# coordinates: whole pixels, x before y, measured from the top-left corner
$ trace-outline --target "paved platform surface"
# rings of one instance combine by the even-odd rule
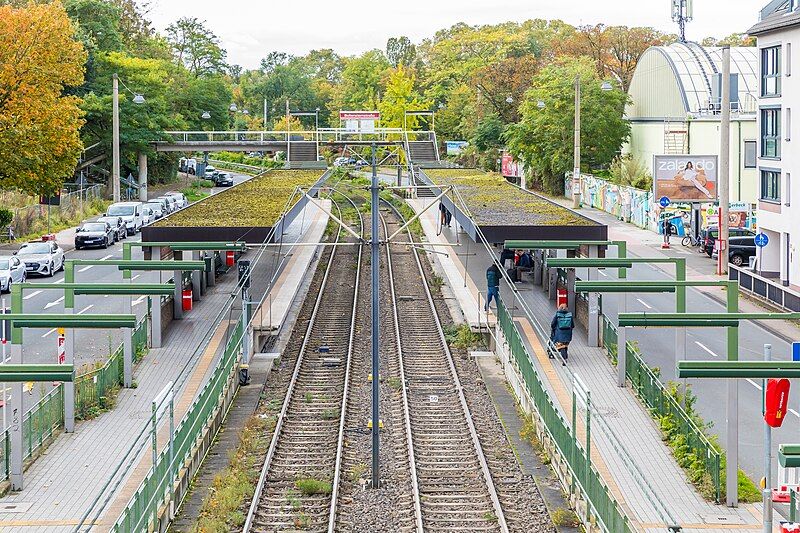
[[[71,532],[100,493],[108,503],[95,531],[106,530],[121,512],[151,467],[150,434],[139,435],[150,417],[152,400],[171,380],[179,384],[175,402],[175,422],[179,421],[201,389],[222,350],[228,326],[238,319],[238,305],[226,316],[220,317],[237,282],[235,270],[230,270],[181,321],[173,321],[164,336],[163,348],[151,349],[135,369],[134,376],[138,388],[121,390],[114,409],[92,420],[77,423],[73,434],[62,433],[40,458],[25,473],[25,490],[0,498],[0,532]],[[264,267],[253,270],[253,298],[262,296],[272,277],[284,275],[283,264],[272,260],[276,252],[268,251],[260,264]],[[123,475],[113,478],[118,490],[101,492],[123,459],[130,464]],[[287,228],[286,240],[292,243],[301,237],[299,222]],[[168,440],[168,422],[165,416],[158,433],[159,446],[166,445]],[[253,260],[258,251],[250,251],[245,258]],[[125,457],[131,447],[138,452]],[[145,442],[142,450],[137,450],[143,438]],[[221,318],[222,322],[215,329],[211,329]],[[281,287],[280,276],[274,286]],[[305,270],[305,265],[297,265],[298,269]]]
[[[528,283],[517,284],[520,296],[532,312],[533,321],[523,318],[517,320],[536,359],[535,363],[564,413],[571,413],[572,374],[579,376],[591,392],[596,411],[592,425],[593,460],[614,494],[622,501],[639,529],[647,531],[664,531],[667,523],[679,523],[685,531],[760,531],[760,505],[744,505],[733,509],[707,502],[696,492],[661,440],[659,431],[650,416],[629,390],[615,387],[615,374],[602,349],[587,346],[585,331],[577,330],[570,346],[570,366],[553,365],[547,357],[536,331],[543,323],[549,335],[549,326],[555,307],[541,288]],[[469,238],[454,225],[436,236],[436,208],[423,214],[423,224],[428,240],[462,245],[448,250],[449,260],[442,261],[440,255],[432,254],[432,259],[438,263],[451,287],[456,281],[455,293],[468,321],[472,321],[473,311],[485,294],[485,271],[491,260],[489,251],[472,243],[468,256],[463,245]],[[511,289],[505,283],[500,292],[511,307]],[[417,211],[427,200],[416,200],[411,202]],[[522,317],[521,309],[518,305],[513,314]]]

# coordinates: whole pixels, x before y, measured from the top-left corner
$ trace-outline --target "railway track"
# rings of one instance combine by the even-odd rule
[[[415,530],[419,532],[452,531],[508,531],[505,515],[485,456],[431,295],[417,250],[408,245],[388,245],[387,252],[392,304],[395,311],[395,333],[399,350],[400,376],[403,394],[404,418],[411,476],[414,489]],[[392,222],[384,221],[387,226],[400,226],[399,214],[395,213]],[[410,235],[406,232],[403,240],[410,241]]]
[[[349,364],[353,346],[355,313],[359,300],[358,291],[362,259],[361,246],[334,246],[330,252],[324,274],[294,368],[244,526],[244,532],[267,532],[293,530],[314,531],[331,531],[336,510],[339,470],[341,458],[349,376]]]

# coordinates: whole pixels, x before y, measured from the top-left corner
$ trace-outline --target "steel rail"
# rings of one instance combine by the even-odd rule
[[[509,529],[504,514],[485,455],[472,419],[472,415],[466,400],[461,383],[456,370],[451,352],[448,345],[441,322],[438,315],[419,256],[419,251],[412,247],[418,271],[436,327],[448,364],[449,369],[458,394],[460,404],[470,433],[470,437],[476,454],[479,461],[484,479],[501,532],[508,533]],[[389,202],[384,201],[401,220],[405,220],[402,214]],[[410,232],[407,228],[408,238],[412,239]]]
[[[417,533],[424,533],[419,486],[416,469],[416,464],[414,452],[407,387],[403,359],[403,355],[400,331],[393,269],[391,255],[390,246],[386,246],[387,266],[396,340],[400,374],[403,410],[404,426],[406,432],[407,448],[412,489],[412,497],[414,504],[415,525]],[[381,216],[384,229],[384,233],[388,235],[388,230],[385,219]]]
[[[327,284],[328,279],[338,247],[334,246],[331,251],[320,288],[316,295],[315,303],[298,355],[290,382],[279,415],[278,415],[268,451],[264,461],[243,528],[243,533],[248,533],[252,527],[254,518],[258,509],[260,497],[265,485],[270,468],[280,437],[281,430],[284,423],[302,365],[306,349],[311,338],[311,335]],[[359,262],[355,278],[354,298],[358,293],[358,280],[360,276],[360,265],[361,249],[359,249]],[[347,371],[349,372],[350,355],[352,348],[353,330],[351,326],[350,341],[348,348]],[[354,299],[353,314],[351,325],[355,319],[356,301]],[[341,232],[337,230],[336,243],[340,241]],[[331,505],[331,512],[335,511],[335,505]],[[337,473],[339,469],[338,461],[335,467]],[[346,388],[342,399],[346,399]],[[342,211],[336,203],[338,211]],[[338,450],[337,457],[341,457]],[[363,222],[362,224],[362,237],[363,235]],[[341,435],[341,422],[340,424],[340,437]],[[332,502],[334,495],[332,491]]]

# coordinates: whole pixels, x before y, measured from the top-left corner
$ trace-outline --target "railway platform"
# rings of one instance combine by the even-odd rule
[[[211,371],[221,355],[230,326],[236,323],[239,311],[236,306],[222,315],[237,284],[236,271],[231,271],[181,320],[170,323],[162,348],[151,348],[134,370],[135,388],[120,390],[113,408],[93,419],[77,423],[74,433],[58,435],[53,443],[25,472],[25,490],[7,494],[0,499],[0,532],[29,532],[60,533],[75,530],[90,509],[90,520],[84,522],[81,531],[108,531],[152,468],[151,433],[142,429],[150,420],[153,399],[171,382],[175,383],[174,398],[174,421],[179,421],[210,377]],[[308,206],[309,215],[301,225],[300,219],[286,229],[283,249],[269,248],[252,273],[252,292],[254,299],[260,298],[270,285],[276,292],[277,299],[284,290],[297,294],[297,286],[289,278],[297,278],[295,271],[305,272],[314,257],[304,248],[290,246],[321,226],[324,231],[326,217],[320,217],[317,207]],[[157,441],[160,449],[166,449],[169,439],[169,420],[165,415],[158,426]],[[253,259],[259,251],[253,250],[244,258]],[[97,512],[100,518],[92,524],[91,519]]]
[[[529,282],[516,284],[520,297],[532,311],[533,322],[527,318],[519,307],[512,313],[531,354],[536,354],[534,365],[556,405],[568,419],[572,409],[572,382],[577,375],[590,391],[594,409],[592,413],[592,460],[614,497],[622,506],[636,531],[665,531],[668,525],[677,524],[686,532],[762,531],[761,504],[742,504],[737,508],[730,508],[707,501],[695,490],[661,438],[660,430],[630,390],[616,386],[615,371],[602,348],[588,347],[585,331],[577,327],[570,348],[569,365],[565,367],[548,357],[537,331],[548,331],[555,306],[542,289]],[[486,292],[485,272],[491,261],[490,251],[473,241],[454,224],[437,235],[438,210],[434,208],[423,213],[421,220],[427,241],[443,245],[435,249],[449,255],[433,254],[429,255],[452,291],[466,321],[473,326],[494,325],[494,311],[487,316],[481,311]],[[504,281],[500,291],[508,305],[511,301],[511,290]],[[418,213],[431,199],[410,200]]]

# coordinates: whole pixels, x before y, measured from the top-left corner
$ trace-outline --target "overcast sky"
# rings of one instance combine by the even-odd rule
[[[372,48],[384,49],[387,37],[407,35],[416,43],[438,30],[462,21],[472,25],[542,18],[563,20],[574,25],[604,23],[608,25],[651,26],[666,32],[677,32],[677,27],[670,19],[670,0],[405,0],[400,2],[353,0],[336,1],[328,0],[277,1],[267,0],[153,0],[150,15],[157,29],[162,30],[173,21],[184,16],[193,16],[206,21],[213,32],[219,36],[228,54],[228,62],[248,68],[256,68],[261,58],[271,51],[282,51],[300,55],[312,49],[331,48],[343,55],[356,54]],[[697,40],[707,36],[722,37],[731,33],[744,31],[757,21],[758,13],[768,0],[694,0],[694,20],[688,25],[687,38]]]

